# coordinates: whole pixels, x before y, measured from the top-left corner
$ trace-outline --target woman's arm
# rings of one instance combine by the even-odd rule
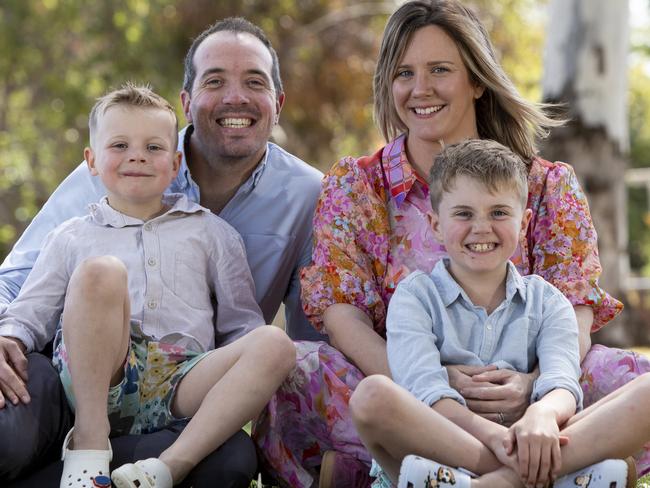
[[[372,322],[368,315],[354,305],[340,303],[329,306],[323,315],[324,327],[330,338],[330,343],[348,358],[367,376],[374,374],[381,374],[391,377],[388,365],[386,351],[386,341],[373,330]]]
[[[594,318],[593,309],[589,306],[580,305],[574,306],[574,310],[578,324],[580,362],[582,361],[591,347],[591,340],[590,336]]]

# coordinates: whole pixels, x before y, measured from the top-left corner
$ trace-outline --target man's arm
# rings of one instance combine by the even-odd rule
[[[288,289],[284,299],[285,308],[286,330],[287,334],[294,340],[303,340],[328,341],[327,335],[319,333],[311,324],[304,313],[300,296],[301,291],[300,280],[300,273],[303,267],[307,266],[311,263],[312,255],[312,232],[305,241],[298,260],[293,270]]]
[[[32,221],[15,245],[0,267],[0,312],[4,310],[7,304],[15,299],[41,250],[45,238],[48,233],[60,224],[71,217],[84,215],[87,211],[87,205],[98,200],[106,192],[99,178],[91,177],[84,161],[61,183]]]

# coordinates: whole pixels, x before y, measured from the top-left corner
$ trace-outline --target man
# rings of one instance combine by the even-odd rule
[[[180,132],[179,149],[183,154],[181,169],[169,190],[186,194],[226,220],[242,235],[256,288],[256,298],[268,324],[272,321],[281,303],[285,304],[287,331],[293,339],[315,339],[321,337],[312,330],[302,312],[299,295],[299,269],[311,260],[311,221],[320,186],[321,173],[268,141],[285,100],[280,77],[277,55],[264,34],[258,27],[241,18],[230,18],[216,23],[197,37],[190,48],[185,61],[185,76],[181,99],[188,126]],[[10,378],[5,365],[10,352],[0,350],[0,391],[6,398],[6,405],[0,409],[0,480],[16,478],[30,466],[55,456],[72,422],[54,370],[42,355],[29,355],[26,388],[18,378]],[[0,268],[0,310],[17,295],[38,254],[45,235],[58,224],[71,217],[85,214],[87,204],[98,200],[106,192],[101,182],[89,174],[84,162],[67,177],[37,215]],[[254,449],[251,440],[241,432],[201,463],[186,481],[187,485],[248,486],[248,481],[256,469]],[[156,456],[175,439],[183,425],[153,434],[113,439],[114,465],[136,457]],[[24,482],[27,486],[39,483],[43,486],[60,476],[60,463],[55,463]]]

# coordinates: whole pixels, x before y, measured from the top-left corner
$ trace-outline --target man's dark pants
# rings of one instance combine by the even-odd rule
[[[74,421],[58,376],[48,357],[38,353],[28,354],[29,370],[28,388],[31,398],[30,404],[14,406],[10,404],[0,410],[0,487],[58,487],[62,470],[61,449],[64,438]],[[181,486],[206,487],[247,487],[257,469],[257,460],[254,445],[246,433],[241,430],[200,463]],[[181,423],[152,434],[133,436],[124,436],[111,439],[114,454],[111,467],[115,468],[125,463],[150,457],[156,457],[176,439],[185,424]],[[215,412],[216,419],[220,412]]]

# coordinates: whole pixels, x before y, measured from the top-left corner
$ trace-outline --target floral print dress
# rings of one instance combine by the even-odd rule
[[[430,272],[437,261],[446,254],[444,246],[437,241],[430,230],[428,215],[432,212],[427,184],[414,170],[406,157],[406,138],[403,134],[370,157],[355,158],[347,157],[336,163],[325,177],[314,220],[313,264],[304,269],[301,278],[303,307],[315,327],[322,330],[322,315],[329,306],[338,303],[353,304],[371,317],[376,332],[384,338],[387,306],[398,282],[416,269]],[[364,375],[336,349],[322,342],[297,342],[298,362],[294,371],[280,388],[258,420],[253,435],[268,471],[282,483],[294,487],[310,487],[317,479],[317,470],[324,450],[334,449],[353,455],[370,466],[370,457],[360,441],[349,414],[348,400]],[[621,312],[622,304],[597,286],[601,269],[597,249],[597,239],[585,196],[571,167],[563,163],[552,163],[536,158],[530,167],[528,208],[534,212],[526,235],[520,242],[511,259],[522,274],[538,274],[561,290],[573,305],[590,305],[594,312],[593,333]],[[581,382],[587,406],[643,372],[650,371],[650,362],[631,352],[594,345],[583,361]],[[637,458],[639,474],[650,471],[650,456],[647,449]]]

